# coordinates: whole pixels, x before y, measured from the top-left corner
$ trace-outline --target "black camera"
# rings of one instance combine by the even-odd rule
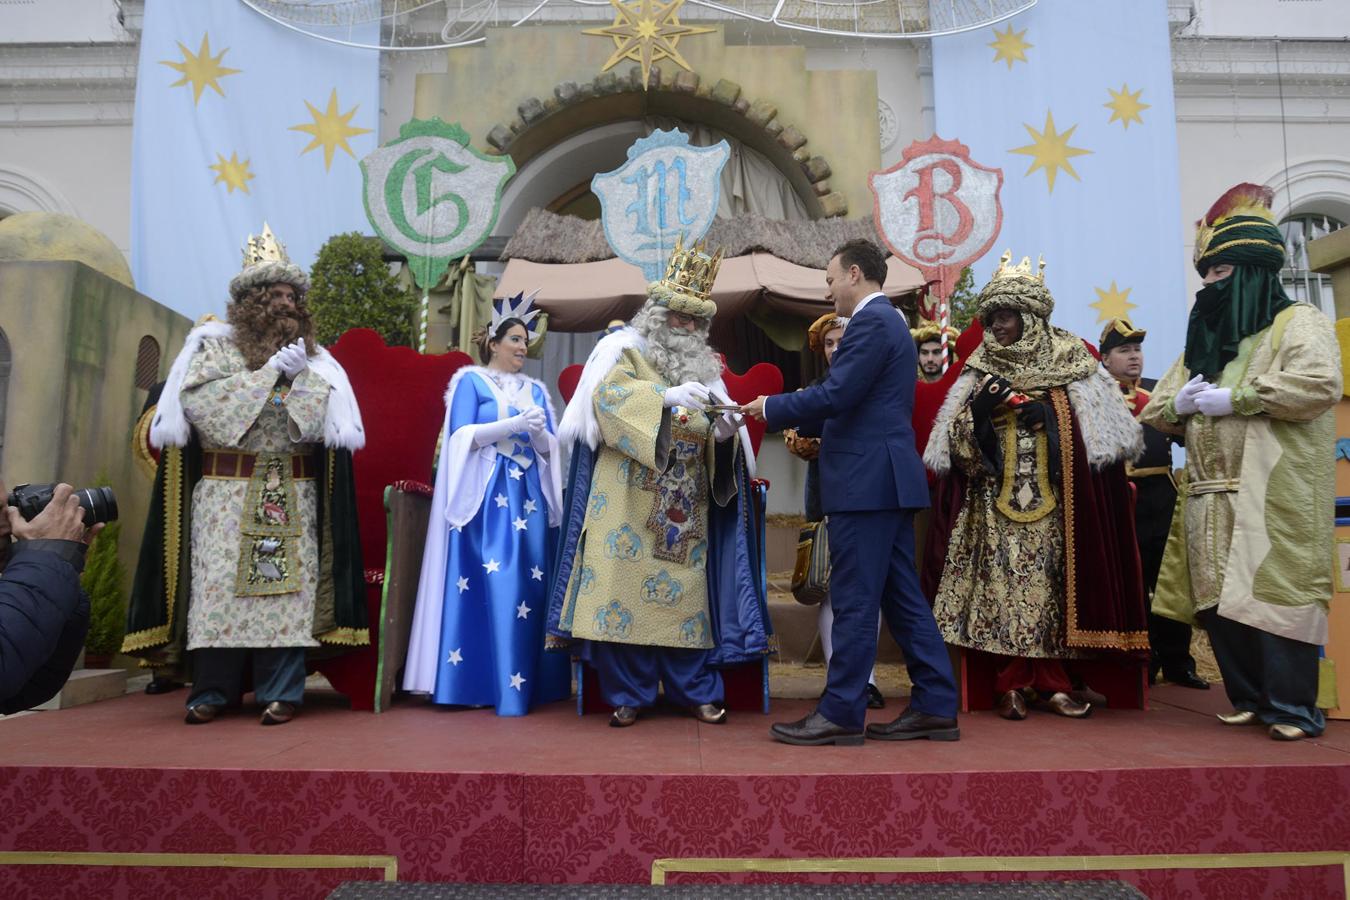
[[[95,487],[75,490],[74,493],[84,511],[84,523],[86,527],[118,520],[118,505],[111,487]],[[56,484],[21,484],[11,491],[7,499],[7,504],[17,508],[24,519],[30,521],[40,514],[53,498]]]

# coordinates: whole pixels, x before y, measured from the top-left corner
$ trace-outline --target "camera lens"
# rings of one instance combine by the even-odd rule
[[[84,522],[87,527],[100,523],[112,522],[118,520],[118,506],[114,493],[110,487],[83,488],[76,492],[81,506],[85,511]]]

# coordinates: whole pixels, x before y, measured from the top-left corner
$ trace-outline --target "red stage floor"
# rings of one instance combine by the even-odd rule
[[[874,870],[829,876],[847,880],[985,878],[982,874],[897,875],[891,858],[971,858],[1073,856],[1065,868],[1092,869],[1092,857],[1139,855],[1172,869],[1120,871],[1152,897],[1344,896],[1345,874],[1327,858],[1245,858],[1246,868],[1197,868],[1178,854],[1323,853],[1350,851],[1350,723],[1332,722],[1325,737],[1296,744],[1273,743],[1260,729],[1222,727],[1211,714],[1224,708],[1222,690],[1203,693],[1163,686],[1147,712],[1105,710],[1082,722],[1041,714],[1013,724],[986,712],[966,715],[959,744],[868,742],[863,748],[794,748],[769,741],[768,724],[805,713],[808,701],[776,701],[772,716],[741,713],[725,726],[705,726],[675,712],[658,712],[620,732],[562,702],[520,719],[503,719],[483,710],[441,710],[407,702],[380,716],[350,712],[322,694],[291,725],[263,729],[250,711],[199,728],[180,724],[183,693],[122,699],[0,721],[0,890],[11,895],[318,895],[344,878],[378,878],[393,857],[400,880],[649,881],[655,859],[869,859],[840,866]],[[740,875],[692,875],[673,870],[668,880],[786,877],[752,872],[753,863],[712,864]],[[23,865],[49,852],[122,855],[50,858],[84,865]],[[880,721],[899,712],[895,708],[872,713]]]

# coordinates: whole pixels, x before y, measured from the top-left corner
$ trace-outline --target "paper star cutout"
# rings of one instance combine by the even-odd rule
[[[517,467],[513,466],[508,471],[509,477],[513,480],[520,480],[523,475],[523,471]]]
[[[527,499],[524,504],[523,509],[526,514],[534,513],[537,509],[537,504],[531,499]]]
[[[1077,126],[1072,126],[1066,131],[1062,133],[1057,132],[1051,112],[1047,110],[1046,124],[1043,132],[1037,132],[1032,126],[1024,124],[1025,128],[1035,143],[1008,151],[1033,157],[1033,163],[1024,175],[1029,175],[1038,169],[1045,169],[1049,191],[1052,193],[1057,172],[1060,167],[1077,180],[1081,180],[1070,163],[1070,158],[1092,153],[1092,151],[1069,146],[1068,142]]]
[[[517,518],[512,523],[516,531],[517,530],[528,530],[528,522],[523,518]]]
[[[521,687],[526,680],[518,671],[510,677],[510,687],[514,689],[518,692],[521,690]]]
[[[1010,23],[1005,32],[994,31],[997,40],[987,45],[997,51],[992,62],[1006,61],[1010,71],[1015,61],[1028,62],[1025,51],[1034,46],[1023,39],[1027,29],[1015,33]]]
[[[160,63],[180,72],[183,77],[169,86],[176,87],[191,83],[195,106],[206,87],[210,87],[221,97],[225,96],[218,82],[219,78],[238,73],[242,70],[220,66],[220,62],[228,48],[223,49],[214,57],[210,55],[209,36],[204,32],[198,53],[194,56],[182,42],[177,42],[182,54],[182,60],[178,62],[165,60]]]
[[[532,566],[531,570],[531,576],[533,580],[542,581],[543,571],[536,566]]]
[[[467,577],[461,576],[457,580],[456,584],[459,593],[465,592],[469,586],[469,582]]]
[[[531,613],[531,608],[523,601],[516,607],[517,617],[519,619],[527,619],[530,611]]]
[[[352,127],[348,123],[360,107],[356,105],[344,114],[339,114],[337,93],[335,88],[331,92],[326,111],[321,113],[309,102],[305,101],[312,118],[312,122],[292,126],[288,129],[311,134],[312,141],[301,151],[301,155],[319,147],[323,147],[326,170],[330,168],[333,155],[338,148],[343,149],[349,156],[356,157],[346,139],[353,136],[370,132],[370,129]]]
[[[1138,306],[1128,301],[1131,288],[1119,289],[1113,279],[1109,289],[1094,288],[1099,300],[1089,305],[1098,310],[1098,322],[1107,321],[1117,318],[1129,318],[1130,311]]]
[[[676,48],[681,37],[714,32],[715,28],[680,25],[677,12],[685,0],[672,0],[668,4],[656,0],[609,0],[616,11],[614,22],[608,27],[583,30],[584,34],[612,38],[616,49],[601,69],[605,72],[626,58],[638,62],[642,70],[644,90],[648,84],[652,65],[662,59],[670,59],[682,68],[692,71],[691,67]]]
[[[462,653],[460,648],[456,648],[450,652],[447,662],[456,666],[463,661]]]
[[[498,508],[506,508],[508,505],[508,498],[503,494],[499,494],[494,498]]]
[[[1112,100],[1102,105],[1113,111],[1108,123],[1120,120],[1127,131],[1131,121],[1142,123],[1140,112],[1145,109],[1150,108],[1150,104],[1144,103],[1139,100],[1143,89],[1130,93],[1127,84],[1122,84],[1122,89],[1118,92],[1107,88]]]
[[[494,559],[490,559],[487,563],[482,564],[488,574],[495,573],[500,570],[500,563]]]
[[[230,195],[236,188],[249,195],[248,182],[255,177],[249,170],[250,160],[246,159],[242,161],[238,160],[236,152],[232,152],[230,159],[226,160],[221,153],[216,153],[218,162],[207,167],[218,174],[213,184],[224,182]]]

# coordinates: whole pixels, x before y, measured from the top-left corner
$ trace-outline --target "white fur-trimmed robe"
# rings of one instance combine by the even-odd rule
[[[191,360],[206,339],[233,340],[233,325],[218,321],[209,321],[191,329],[171,369],[160,397],[150,431],[150,441],[155,447],[186,446],[191,437],[191,426],[184,413],[181,400],[181,391]],[[325,446],[355,451],[364,447],[365,439],[360,410],[348,378],[340,364],[322,347],[309,360],[310,368],[331,386],[327,407],[324,440]]]

